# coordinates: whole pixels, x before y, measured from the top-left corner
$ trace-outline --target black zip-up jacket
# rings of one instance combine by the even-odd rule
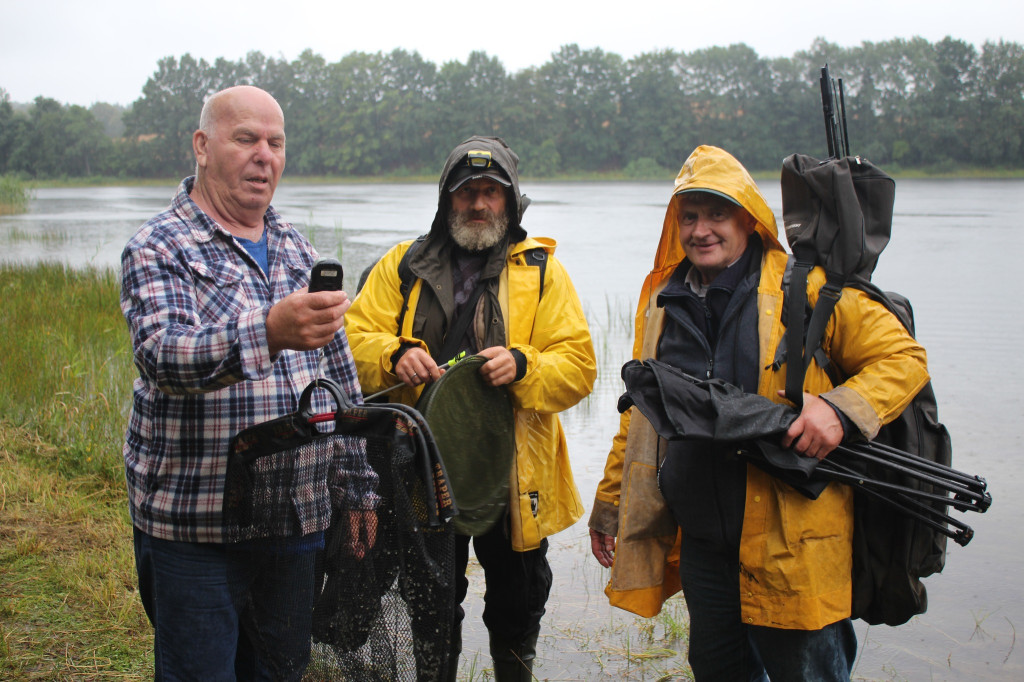
[[[658,359],[671,364],[698,378],[719,378],[756,394],[759,374],[759,349],[757,333],[757,286],[759,282],[762,248],[760,239],[753,235],[742,257],[714,280],[702,300],[685,282],[689,261],[682,261],[656,302],[666,310],[666,322],[658,347]],[[732,553],[738,552],[745,503],[746,463],[735,455],[733,447],[683,441],[669,441],[666,458],[659,471],[659,487],[685,538],[705,543],[716,549]]]

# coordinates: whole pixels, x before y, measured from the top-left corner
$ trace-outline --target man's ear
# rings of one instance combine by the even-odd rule
[[[192,144],[194,153],[196,160],[197,166],[205,168],[207,156],[207,147],[209,139],[206,133],[202,129],[198,129],[193,133]]]

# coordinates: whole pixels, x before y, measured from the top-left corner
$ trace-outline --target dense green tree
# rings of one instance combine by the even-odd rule
[[[769,154],[770,158],[763,161],[765,168],[778,167],[785,156],[797,152],[824,157],[828,155],[823,129],[823,117],[821,113],[821,102],[817,80],[811,81],[808,74],[803,72],[800,65],[794,60],[779,58],[771,61],[769,67],[774,77],[774,86],[763,107],[759,107],[759,115],[769,122],[771,127]]]
[[[379,81],[381,88],[376,107],[376,133],[381,139],[380,156],[377,161],[364,167],[361,172],[367,174],[382,172],[413,172],[433,162],[435,141],[431,139],[437,123],[434,115],[436,111],[437,67],[423,59],[419,53],[396,49],[381,59]]]
[[[473,134],[501,136],[506,133],[505,119],[508,112],[512,82],[498,58],[487,56],[485,52],[474,51],[469,56],[465,64],[455,61],[445,63],[438,74],[437,89],[437,111],[438,117],[436,133],[441,146],[450,145],[448,141],[464,139]]]
[[[0,175],[13,170],[10,161],[17,138],[22,134],[22,130],[11,103],[9,94],[4,88],[0,87]]]
[[[380,53],[352,52],[332,67],[328,90],[334,105],[325,113],[322,123],[322,172],[346,175],[362,175],[377,172],[383,165],[384,140],[380,132],[382,111],[379,106],[384,96],[383,73],[384,56]]]
[[[558,150],[559,121],[554,103],[554,94],[541,77],[538,68],[530,67],[511,76],[509,82],[509,93],[504,112],[501,135],[517,151],[521,160],[520,167],[525,174],[535,173],[545,177],[564,171],[562,158]]]
[[[976,138],[972,145],[975,163],[1012,167],[1020,167],[1024,158],[1024,66],[1024,47],[1018,44],[1000,41],[996,43],[987,42],[983,45],[978,62],[978,96],[976,102]]]
[[[582,50],[577,44],[563,46],[551,60],[537,71],[538,84],[544,92],[539,104],[551,106],[557,130],[558,150],[562,161],[569,170],[602,170],[622,167],[618,129],[622,122],[620,93],[623,83],[623,63],[621,57],[598,49]]]
[[[639,55],[625,64],[625,85],[621,99],[623,156],[628,164],[638,159],[647,158],[666,168],[677,168],[696,145],[696,120],[680,76],[681,72],[680,55],[671,49]]]
[[[178,60],[169,56],[160,60],[155,74],[149,78],[143,88],[143,96],[134,103],[125,117],[126,132],[136,147],[134,154],[137,164],[133,174],[143,175],[178,176],[191,173],[195,167],[191,140],[199,122],[199,114],[206,97],[217,91],[220,83],[210,65],[203,59],[197,60],[187,53]]]
[[[88,111],[100,124],[105,134],[109,137],[113,139],[121,138],[124,134],[125,129],[123,118],[126,108],[121,105],[102,102],[96,102],[89,107]]]
[[[20,132],[12,147],[9,165],[11,170],[35,177],[49,177],[60,174],[60,141],[56,136],[44,134],[55,131],[59,127],[62,114],[62,108],[60,103],[50,98],[37,96],[28,112],[28,123]]]
[[[972,45],[948,37],[938,43],[923,50],[921,58],[928,70],[924,77],[933,85],[920,89],[915,98],[915,124],[921,144],[924,162],[937,166],[969,162],[971,141],[966,130],[971,124],[968,102],[976,98],[976,52]]]
[[[683,86],[689,97],[695,120],[695,143],[700,144],[713,144],[731,150],[744,163],[752,167],[768,167],[776,165],[782,159],[774,150],[776,142],[771,130],[772,122],[768,107],[773,91],[773,75],[768,61],[758,57],[754,50],[745,44],[736,44],[726,47],[713,47],[695,51],[684,59],[682,73]]]
[[[65,110],[61,129],[66,140],[63,151],[64,161],[61,175],[85,176],[113,174],[110,163],[113,152],[113,143],[106,134],[101,123],[86,109],[78,105],[72,105]]]
[[[30,176],[42,178],[87,176],[111,172],[110,161],[114,143],[105,135],[101,124],[83,107],[76,105],[65,107],[55,100],[39,96],[29,110],[27,120],[16,128],[16,136],[11,147],[9,162],[10,169]]]
[[[267,81],[259,83],[277,98],[285,114],[286,129],[287,171],[290,175],[327,174],[329,166],[327,157],[342,140],[336,138],[341,101],[332,84],[336,68],[328,65],[323,57],[310,50],[305,50],[291,64],[272,63],[264,75]],[[345,173],[336,168],[329,172]]]

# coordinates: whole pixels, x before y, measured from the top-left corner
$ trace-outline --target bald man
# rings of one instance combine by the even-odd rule
[[[308,490],[281,490],[282,508],[268,511],[288,532],[239,536],[237,525],[222,513],[229,441],[240,430],[296,411],[301,391],[322,372],[341,386],[353,404],[361,403],[361,394],[343,325],[350,302],[344,291],[307,292],[308,275],[317,255],[311,244],[269,206],[285,165],[285,124],[281,107],[267,91],[240,85],[216,93],[205,102],[193,140],[197,175],[183,179],[169,208],[145,223],[123,249],[121,305],[129,328],[137,370],[124,454],[140,594],[155,634],[155,676],[157,680],[299,680],[308,662],[315,555],[330,521],[331,495],[366,501],[366,540],[371,543],[375,477],[357,452],[326,454],[347,459],[342,466],[316,460],[313,471],[346,471],[345,482],[329,480]]]

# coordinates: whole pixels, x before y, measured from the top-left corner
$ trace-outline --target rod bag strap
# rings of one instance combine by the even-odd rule
[[[842,281],[838,276],[828,273],[826,282],[821,288],[808,325],[805,343],[803,373],[809,368],[812,358],[816,359],[820,367],[825,370],[834,385],[838,385],[837,377],[838,373],[822,347],[822,343],[826,326],[842,294]]]
[[[802,407],[802,387],[806,365],[803,360],[804,338],[804,312],[807,305],[806,289],[808,273],[813,266],[813,261],[795,253],[795,260],[791,272],[787,299],[785,340],[787,357],[787,369],[785,389],[786,397],[798,408]]]

